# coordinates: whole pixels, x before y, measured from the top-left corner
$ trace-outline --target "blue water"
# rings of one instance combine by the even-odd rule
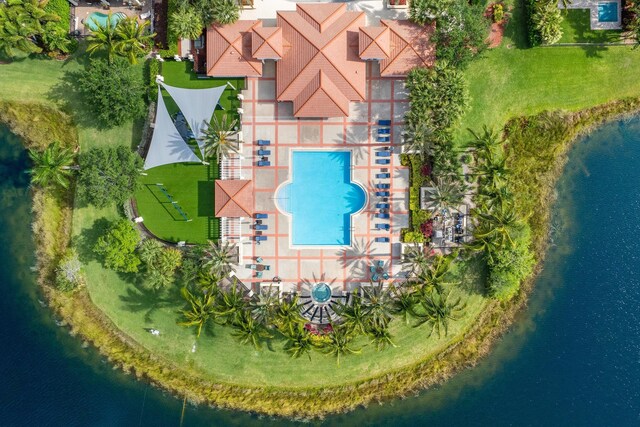
[[[640,426],[640,220],[640,119],[626,123],[618,122],[606,125],[578,144],[571,155],[566,174],[559,186],[560,199],[554,224],[554,243],[527,309],[487,359],[438,388],[382,406],[375,405],[341,416],[330,417],[322,424],[334,426]],[[0,331],[0,426],[179,426],[181,402],[111,368],[106,361],[54,323],[47,308],[39,307],[34,279],[28,268],[33,264],[28,190],[25,176],[26,158],[18,141],[0,128],[0,235],[0,266],[3,293],[0,299],[3,326]],[[255,417],[248,414],[187,406],[183,426],[286,426],[298,424]]]
[[[281,189],[276,196],[278,206],[292,216],[292,234],[291,241],[294,246],[328,246],[351,245],[351,215],[363,208],[367,196],[361,187],[351,182],[351,151],[292,151],[292,182]]]
[[[598,18],[599,22],[618,22],[618,4],[615,2],[602,2],[598,4]]]
[[[95,31],[99,26],[103,27],[107,25],[108,15],[100,12],[93,12],[85,19],[85,23],[89,28],[90,30]],[[118,22],[127,16],[122,13],[116,13],[111,15],[111,26],[114,27],[116,26]]]

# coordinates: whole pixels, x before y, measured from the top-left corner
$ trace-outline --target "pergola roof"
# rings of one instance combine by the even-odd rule
[[[215,197],[214,208],[216,217],[251,217],[253,214],[253,204],[254,188],[252,180],[216,180],[214,186],[214,193]]]
[[[173,163],[196,162],[201,162],[179,133],[172,120],[168,112],[160,90],[158,90],[158,94],[156,118],[152,138],[145,161],[144,166],[145,170],[155,167]]]

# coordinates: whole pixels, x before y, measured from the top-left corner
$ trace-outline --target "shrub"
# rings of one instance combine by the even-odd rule
[[[406,243],[423,243],[425,242],[425,238],[422,232],[418,231],[406,231],[403,236],[403,241]]]
[[[83,280],[82,269],[82,265],[79,260],[77,254],[70,249],[61,260],[56,271],[56,287],[63,292],[71,291],[81,284]]]
[[[169,18],[169,31],[178,37],[192,40],[198,38],[202,33],[204,25],[201,17],[195,9],[190,7],[182,6],[177,11],[173,12]]]
[[[529,42],[530,46],[536,46],[540,44],[552,44],[557,42],[562,36],[561,24],[563,20],[557,1],[551,0],[525,0],[525,9]]]
[[[411,20],[416,23],[423,25],[427,24],[433,21],[442,14],[453,1],[454,0],[411,0],[409,4],[409,15]]]
[[[497,23],[501,22],[504,18],[504,9],[502,4],[498,3],[496,3],[495,5],[494,3],[492,10],[493,20],[496,24]]]
[[[66,0],[49,0],[44,7],[44,11],[47,13],[56,15],[60,18],[56,23],[55,21],[55,26],[63,31],[66,36],[70,31],[70,3]]]
[[[136,248],[140,240],[138,232],[132,223],[124,218],[111,224],[104,234],[98,238],[96,245],[94,247],[94,252],[103,257],[104,266],[118,272],[137,272],[141,261],[136,252]]]
[[[158,86],[156,82],[156,76],[161,75],[162,73],[162,64],[158,59],[151,58],[146,61],[145,72],[145,79],[148,83],[147,96],[149,102],[155,102],[157,95]]]
[[[416,230],[420,228],[422,224],[430,220],[431,216],[431,212],[421,209],[418,209],[411,211],[412,229]]]
[[[176,248],[165,247],[155,239],[147,239],[143,241],[138,250],[139,257],[143,264],[145,269],[145,276],[143,286],[156,290],[164,288],[170,285],[174,282],[176,270],[182,265],[182,253]]]
[[[432,171],[432,167],[430,163],[431,162],[426,162],[421,166],[420,171],[421,175],[424,177],[428,177],[431,175]]]
[[[431,236],[433,232],[433,222],[432,220],[428,220],[420,225],[420,230],[426,239],[430,239]]]
[[[512,248],[506,247],[492,254],[492,258],[488,262],[489,269],[488,282],[489,293],[493,297],[501,301],[507,301],[517,294],[520,287],[521,282],[525,279],[532,273],[535,262],[534,256],[530,249],[531,243],[531,230],[529,226],[525,225],[518,231],[513,233],[514,246]]]

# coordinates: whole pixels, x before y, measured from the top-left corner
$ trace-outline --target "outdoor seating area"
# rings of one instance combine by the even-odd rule
[[[433,217],[433,232],[431,244],[432,248],[445,252],[453,248],[458,247],[470,240],[470,234],[467,230],[468,218],[467,206],[462,204],[457,211],[451,212],[447,210],[443,210]]]
[[[153,9],[153,2],[149,0],[99,0],[91,1],[75,0],[71,2],[71,30],[74,34],[82,36],[88,35],[95,24],[94,21],[105,24],[108,14],[112,14],[112,22],[116,22],[124,17],[136,17],[140,21],[152,19]]]

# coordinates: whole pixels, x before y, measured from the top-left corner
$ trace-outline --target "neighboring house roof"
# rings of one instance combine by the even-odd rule
[[[240,20],[232,24],[222,26],[218,25],[211,25],[207,30],[207,75],[218,77],[235,77],[239,76],[258,77],[262,76],[262,62],[252,57],[251,49],[253,28],[259,25],[259,21]]]
[[[435,23],[424,26],[419,25],[406,20],[380,20],[382,25],[389,28],[390,32],[391,52],[388,59],[380,60],[380,73],[382,77],[399,76],[405,76],[413,67],[430,67],[434,65],[435,61],[435,46],[430,39],[435,30]]]
[[[251,180],[230,180],[216,180],[214,186],[214,203],[215,217],[251,217],[253,214],[253,199],[254,187]]]
[[[390,31],[388,27],[383,26],[381,27],[361,27],[359,33],[359,55],[362,60],[378,60],[387,59],[391,52]]]
[[[278,27],[263,27],[261,24],[253,28],[252,37],[252,56],[257,59],[281,59],[283,52],[283,46],[282,29]]]
[[[278,101],[294,101],[294,116],[299,117],[339,117],[348,115],[348,101],[363,101],[366,97],[366,65],[358,56],[358,29],[365,24],[365,13],[348,11],[344,3],[296,4],[296,11],[280,11],[277,15],[277,26],[281,27],[284,40],[284,53],[281,60],[277,62],[276,89]]]

